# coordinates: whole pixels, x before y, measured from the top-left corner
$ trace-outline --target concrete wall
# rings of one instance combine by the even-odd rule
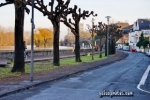
[[[51,55],[53,54],[53,50],[51,49],[41,49],[37,50],[34,50],[34,56],[38,56]],[[14,50],[0,50],[0,58],[12,58],[14,55]],[[59,53],[62,54],[67,54],[74,53],[73,50],[74,49],[63,49],[62,51],[61,49]],[[80,52],[86,52],[84,53],[91,52],[91,49],[81,49]],[[32,51],[28,50],[27,51],[28,56],[30,56],[30,52]]]

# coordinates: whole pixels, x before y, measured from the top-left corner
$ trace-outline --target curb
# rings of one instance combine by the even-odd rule
[[[66,78],[74,74],[76,74],[87,71],[92,70],[97,68],[102,67],[106,65],[108,65],[117,61],[119,61],[125,59],[128,55],[128,53],[122,52],[120,53],[123,53],[123,57],[118,59],[114,61],[110,61],[100,65],[101,64],[98,64],[93,67],[85,69],[79,70],[81,71],[76,71],[65,75],[59,76],[59,77],[47,80],[45,80],[35,83],[33,83],[29,85],[22,87],[20,87],[11,91],[4,93],[0,94],[0,98],[5,97],[3,96],[8,96],[8,95],[20,92],[20,91],[29,90],[29,89],[43,84],[54,81],[64,78]],[[90,62],[88,63],[92,63],[94,62]],[[110,58],[112,58],[111,56]]]

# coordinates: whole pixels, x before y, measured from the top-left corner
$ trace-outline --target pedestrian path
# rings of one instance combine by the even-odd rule
[[[48,60],[52,60],[53,59],[53,55],[48,55],[46,56],[38,56],[34,57],[34,61],[39,61]],[[75,57],[75,54],[73,53],[69,53],[71,54],[62,54],[60,55],[60,59],[64,58]],[[31,57],[27,57],[27,59],[25,59],[26,64],[27,63],[31,61]],[[84,53],[79,54],[82,56],[86,54]]]
[[[52,55],[49,55],[45,56],[38,56],[34,57],[34,61],[39,61],[48,60],[52,60],[53,58],[53,56]],[[72,54],[63,54],[65,55],[60,55],[60,59],[65,58],[74,57],[76,55]],[[25,62],[30,62],[31,61],[31,57],[27,57],[27,59],[25,59]],[[83,53],[82,55],[84,55]]]
[[[53,59],[53,55],[43,55],[45,56],[41,55],[39,56],[34,56],[34,59],[33,59],[36,63],[38,61],[51,60]],[[64,58],[75,57],[75,54],[74,53],[70,53],[68,54],[60,54],[60,59]],[[5,67],[8,63],[8,59],[3,59],[5,58],[1,59],[0,60],[0,67]],[[25,57],[25,63],[27,63],[31,62],[31,57],[27,57],[27,60]],[[82,56],[86,54],[84,53],[79,54]]]

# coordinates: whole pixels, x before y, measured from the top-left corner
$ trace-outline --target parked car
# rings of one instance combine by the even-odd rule
[[[139,48],[140,47],[136,47],[136,51],[139,52],[141,52]]]
[[[123,50],[129,51],[129,46],[123,46]]]
[[[150,49],[147,49],[145,52],[147,56],[150,56]]]
[[[131,47],[131,52],[136,52],[136,49],[132,48]]]
[[[122,44],[118,44],[117,49],[122,50],[123,48]]]

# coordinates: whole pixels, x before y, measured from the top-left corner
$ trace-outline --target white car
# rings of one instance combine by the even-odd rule
[[[129,46],[123,46],[123,50],[129,51]]]
[[[122,48],[123,50],[123,46],[120,44],[118,44],[117,49],[121,50]]]
[[[147,56],[150,56],[150,49],[147,49],[145,52]]]

